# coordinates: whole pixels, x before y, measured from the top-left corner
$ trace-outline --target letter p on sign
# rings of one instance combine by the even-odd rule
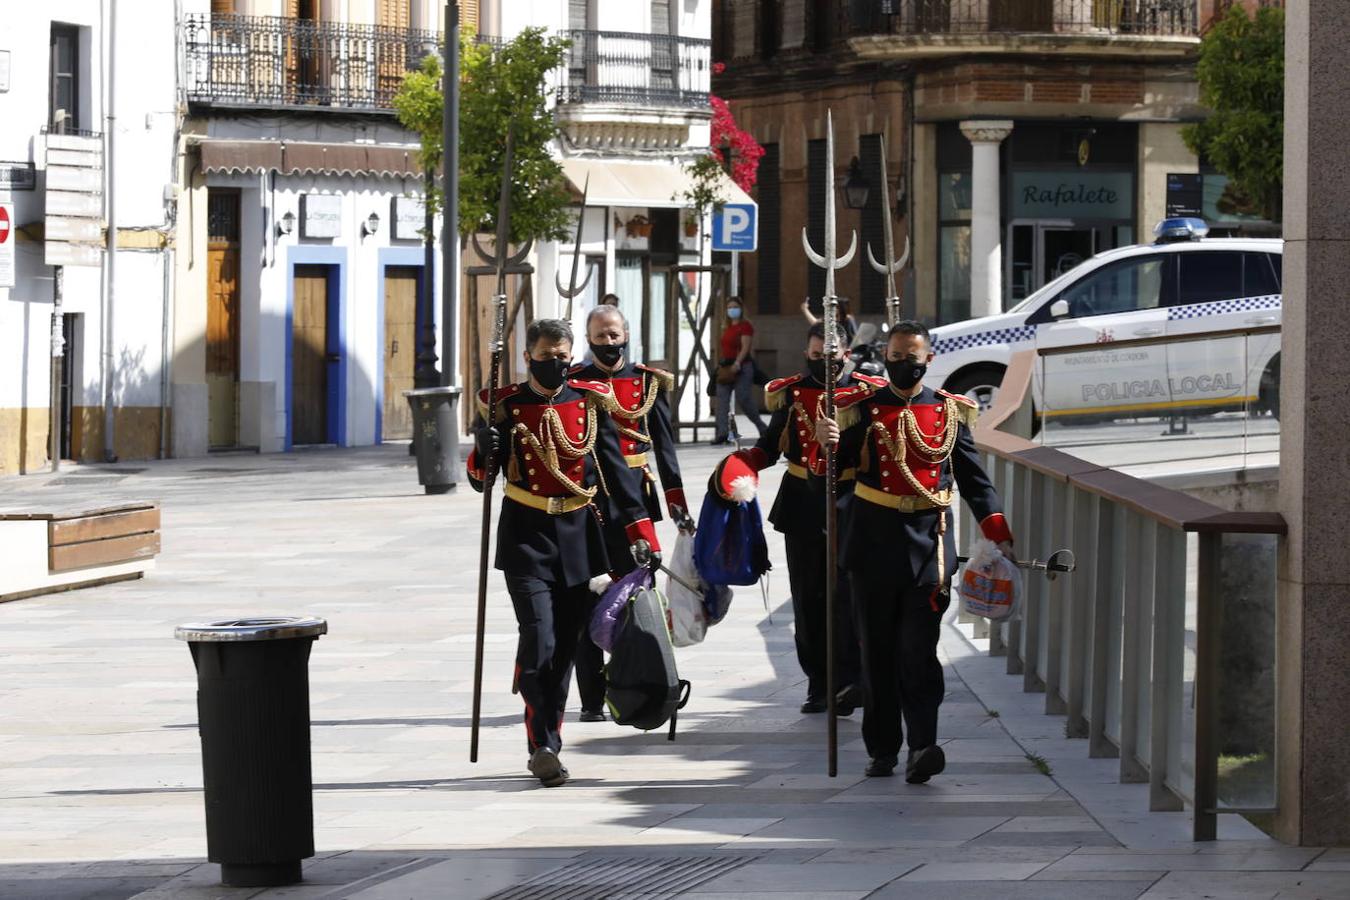
[[[757,248],[757,208],[755,204],[725,204],[713,217],[712,249],[716,251],[754,252]]]

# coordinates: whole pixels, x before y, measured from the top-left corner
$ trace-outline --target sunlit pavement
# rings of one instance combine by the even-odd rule
[[[490,578],[482,756],[478,765],[467,762],[480,497],[467,488],[439,497],[423,496],[404,446],[76,468],[59,475],[0,480],[0,505],[41,504],[45,498],[156,499],[163,503],[164,553],[146,580],[0,604],[0,894],[7,898],[245,897],[480,898],[523,884],[513,896],[542,896],[554,885],[624,885],[629,896],[659,896],[657,886],[712,898],[994,897],[1013,898],[1350,897],[1350,851],[1285,848],[1233,816],[1221,818],[1221,842],[1193,844],[1186,813],[1147,813],[1147,785],[1117,785],[1117,760],[1088,760],[1085,742],[1063,738],[1063,718],[1042,715],[1043,704],[953,626],[943,635],[949,688],[941,724],[949,768],[926,787],[861,776],[866,761],[855,718],[840,721],[840,775],[825,776],[825,718],[797,713],[806,688],[795,663],[782,543],[771,531],[770,616],[757,588],[738,589],[730,614],[699,646],[678,651],[682,674],[695,685],[675,742],[615,725],[568,723],[563,756],[574,778],[565,788],[545,790],[526,774],[520,701],[509,693],[515,625],[499,575]],[[174,624],[217,615],[318,614],[330,623],[311,660],[316,842],[303,886],[267,891],[219,888],[217,865],[206,864],[194,674],[187,648],[172,638]],[[683,455],[694,505],[720,450],[693,446]],[[763,478],[766,506],[778,484],[776,471]]]

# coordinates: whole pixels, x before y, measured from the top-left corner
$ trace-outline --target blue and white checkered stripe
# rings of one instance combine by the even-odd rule
[[[1036,328],[1033,324],[982,332],[978,332],[946,338],[941,338],[934,342],[933,352],[941,354],[993,344],[1012,343],[1031,340],[1035,337]]]
[[[1282,305],[1282,295],[1265,295],[1181,306],[1168,307],[1168,321],[1199,318],[1230,313],[1270,309],[1280,309]]]

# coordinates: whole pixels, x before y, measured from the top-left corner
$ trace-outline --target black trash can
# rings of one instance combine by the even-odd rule
[[[460,387],[434,387],[403,392],[411,408],[413,420],[413,450],[417,459],[419,483],[423,485],[427,494],[442,494],[453,490],[457,483],[459,428],[456,416],[457,402],[461,391]]]
[[[198,712],[203,764],[209,861],[220,864],[223,885],[255,888],[300,882],[302,860],[314,856],[308,662],[313,642],[328,630],[326,621],[319,618],[278,617],[228,620],[178,626],[174,637],[188,642],[198,677]]]

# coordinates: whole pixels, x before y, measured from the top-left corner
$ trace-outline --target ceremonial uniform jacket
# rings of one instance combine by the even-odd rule
[[[759,471],[774,465],[781,455],[786,459],[788,471],[783,479],[768,518],[777,531],[787,534],[820,535],[825,527],[824,490],[825,456],[815,437],[815,423],[823,414],[825,385],[808,374],[800,373],[769,382],[765,387],[766,407],[772,412],[769,424],[754,447],[741,453],[746,462]],[[863,375],[842,376],[835,391],[837,406],[861,388]],[[852,490],[853,471],[840,464],[838,484],[841,497]],[[844,413],[846,419],[858,413]]]
[[[615,428],[606,410],[611,394],[608,384],[570,378],[556,396],[547,398],[535,393],[526,383],[506,386],[498,392],[495,420],[501,438],[497,463],[505,475],[505,496],[497,528],[496,567],[509,574],[531,576],[562,585],[578,585],[610,570],[601,528],[601,514],[593,499],[601,487],[631,541],[643,538],[659,550],[653,526],[643,503],[638,474],[625,463]],[[475,447],[468,460],[468,479],[481,492],[487,470]],[[478,393],[478,426],[487,420],[488,391]]]
[[[643,498],[648,515],[654,522],[662,519],[660,502],[650,464],[654,462],[664,491],[667,508],[673,505],[688,511],[688,505],[685,499],[666,392],[673,386],[674,376],[665,371],[629,362],[616,372],[610,372],[593,363],[574,367],[568,377],[609,384],[612,397],[607,405],[617,431],[621,451],[628,466],[640,475]]]
[[[839,400],[840,409],[857,410],[855,422],[842,428],[838,452],[839,466],[856,467],[856,482],[842,555],[847,570],[889,574],[914,586],[945,583],[957,569],[956,533],[950,509],[953,484],[974,513],[985,536],[996,542],[1013,539],[996,492],[981,465],[971,432],[979,408],[969,399],[924,387],[915,397],[906,400],[889,387],[875,387],[879,379],[869,379],[866,388]]]

